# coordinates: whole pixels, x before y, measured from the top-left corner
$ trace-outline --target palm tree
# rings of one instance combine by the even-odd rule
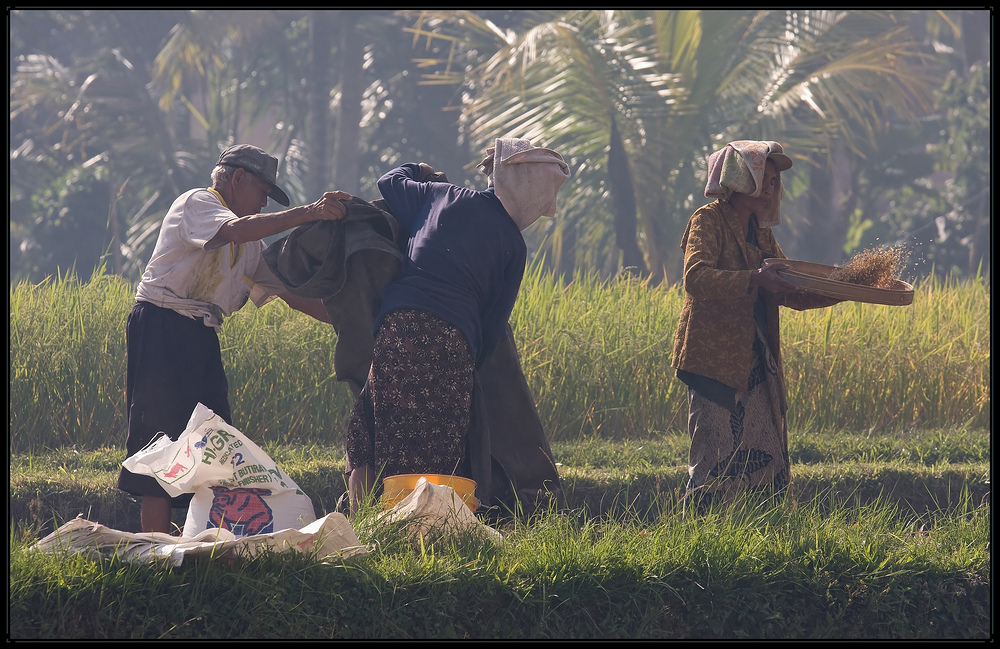
[[[467,98],[463,107],[468,138],[484,150],[497,137],[524,137],[538,144],[559,150],[574,168],[573,192],[562,192],[561,219],[549,224],[552,260],[556,267],[568,271],[581,262],[591,262],[609,273],[625,266],[646,273],[646,265],[638,245],[632,157],[624,153],[624,139],[644,120],[643,112],[659,110],[646,82],[629,66],[630,57],[652,56],[652,40],[636,38],[634,25],[620,27],[613,13],[578,10],[566,12],[528,12],[511,28],[502,28],[478,12],[421,12],[413,31],[417,37],[432,37],[463,45],[460,52],[450,51],[456,69],[464,65],[469,72],[458,76],[451,67],[424,77],[427,82],[464,81]],[[604,258],[598,258],[576,248],[606,249]],[[463,30],[461,38],[450,35],[444,28],[458,24]],[[623,55],[614,43],[628,41],[633,49]],[[608,250],[609,245],[617,245],[617,254]],[[466,61],[460,54],[474,52]],[[602,218],[587,218],[597,212]]]
[[[79,271],[87,271],[108,250],[109,268],[136,278],[145,264],[161,219],[174,196],[201,183],[221,149],[234,142],[251,140],[275,153],[282,161],[282,183],[296,203],[314,199],[317,192],[338,187],[366,196],[377,191],[373,181],[399,159],[429,159],[462,183],[465,171],[454,163],[459,149],[456,114],[437,110],[444,102],[440,89],[418,87],[404,68],[412,53],[400,35],[401,19],[391,11],[110,11],[13,11],[11,17],[11,267],[39,279],[80,258]]]
[[[132,251],[124,239],[125,222],[120,215],[140,208],[150,197],[135,179],[155,178],[160,188],[175,189],[185,171],[183,161],[174,156],[170,132],[148,91],[147,61],[138,34],[154,40],[162,30],[154,15],[147,12],[83,12],[49,12],[27,16],[15,14],[12,18],[44,25],[38,31],[60,34],[66,57],[76,51],[76,60],[67,63],[38,51],[34,38],[15,45],[20,51],[11,84],[11,230],[24,252],[12,266],[13,275],[40,279],[71,262],[82,275],[99,265],[103,253],[108,253],[109,268],[118,271],[129,269]],[[148,190],[155,196],[159,189]]]
[[[681,228],[702,195],[704,165],[710,152],[733,139],[780,139],[809,169],[838,142],[854,153],[862,152],[890,110],[907,117],[917,116],[929,100],[929,79],[916,70],[921,53],[903,28],[892,29],[892,14],[869,12],[789,11],[571,11],[534,13],[522,29],[501,29],[475,12],[421,12],[413,30],[421,36],[451,39],[467,52],[482,52],[461,76],[453,63],[439,78],[462,79],[469,98],[463,106],[471,139],[482,143],[505,133],[544,141],[567,155],[576,171],[564,210],[579,223],[575,245],[598,246],[602,266],[648,268],[652,280],[675,281],[679,267],[678,241]],[[596,237],[594,220],[606,221],[613,214],[616,251],[608,249],[607,227]],[[635,261],[636,247],[643,249],[643,263]],[[552,237],[557,245],[566,237]],[[453,34],[460,25],[463,36]]]
[[[308,112],[307,123],[309,131],[309,167],[310,171],[306,185],[308,196],[319,196],[328,183],[330,105],[330,94],[335,82],[331,77],[332,69],[332,42],[334,19],[338,13],[322,10],[310,10],[308,18],[309,60]]]
[[[158,95],[158,107],[177,133],[171,155],[195,171],[180,191],[206,182],[205,174],[224,148],[236,142],[250,141],[270,151],[281,160],[282,183],[293,200],[302,201],[311,150],[302,143],[310,105],[307,87],[298,81],[308,77],[308,25],[303,12],[259,11],[232,12],[188,11],[179,15],[162,47],[158,48],[151,70],[150,86]],[[146,257],[166,208],[178,192],[170,189],[152,207],[131,215],[127,247],[141,252],[136,259]],[[317,141],[319,155],[326,157],[323,138]]]

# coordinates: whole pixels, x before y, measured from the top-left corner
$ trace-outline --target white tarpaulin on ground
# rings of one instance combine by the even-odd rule
[[[341,513],[331,513],[316,521],[311,501],[263,450],[200,403],[176,442],[163,435],[123,463],[129,471],[154,477],[171,496],[194,493],[181,537],[158,532],[135,533],[119,531],[78,516],[36,543],[32,549],[50,552],[79,552],[140,562],[167,560],[179,565],[189,556],[252,558],[262,552],[290,552],[315,553],[316,558],[345,557],[369,553],[360,543],[348,519]],[[498,531],[480,522],[451,487],[432,484],[421,477],[412,492],[391,509],[379,514],[379,523],[406,523],[412,539],[429,539],[455,533],[477,533],[496,542],[503,538]]]
[[[193,537],[178,537],[163,533],[133,533],[116,530],[80,517],[66,523],[33,545],[30,549],[52,553],[74,552],[109,558],[116,557],[126,561],[151,563],[162,559],[179,566],[186,557],[201,556],[216,558],[227,556],[251,558],[262,552],[289,552],[314,553],[318,559],[343,558],[367,554],[368,550],[360,544],[347,518],[341,513],[332,513],[299,529],[285,529],[278,532],[239,537],[224,529],[206,530]]]
[[[80,517],[68,522],[33,545],[30,549],[53,554],[71,552],[135,562],[169,561],[178,566],[188,557],[199,556],[213,558],[231,557],[251,558],[262,552],[297,552],[313,554],[319,559],[338,559],[365,555],[369,552],[358,540],[348,519],[341,513],[331,513],[300,529],[286,529],[278,532],[239,537],[224,529],[205,530],[193,537],[177,537],[162,533],[133,533],[116,530]],[[385,524],[405,522],[413,540],[438,538],[459,533],[477,534],[486,539],[498,542],[502,540],[500,532],[480,522],[450,486],[435,485],[421,478],[413,491],[391,509],[379,514],[378,521]]]

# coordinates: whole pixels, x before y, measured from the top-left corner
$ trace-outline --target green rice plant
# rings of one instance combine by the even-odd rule
[[[578,274],[566,284],[535,267],[527,272],[511,320],[526,376],[534,393],[539,412],[552,440],[593,436],[634,437],[685,426],[686,418],[686,385],[676,380],[670,364],[674,334],[683,296],[676,289],[652,288],[631,277],[606,284],[594,274]]]
[[[125,418],[124,395],[125,386],[124,341],[125,320],[132,303],[134,291],[123,279],[98,269],[89,282],[82,282],[72,275],[50,278],[38,284],[22,282],[10,287],[10,346],[9,421],[12,450],[35,449],[65,445],[101,446],[119,439],[124,442]]]
[[[932,277],[918,287],[912,306],[899,307],[847,302],[828,308],[799,312],[782,308],[782,349],[788,393],[790,428],[807,427],[856,430],[957,425],[989,426],[989,292],[981,282],[945,283]],[[684,297],[679,287],[648,287],[631,278],[603,282],[594,275],[577,275],[567,283],[534,269],[526,274],[512,320],[526,373],[551,439],[597,436],[624,438],[686,428],[686,386],[677,380],[671,365],[673,337]]]
[[[789,400],[788,422],[791,430],[848,431],[967,427],[980,430],[989,428],[990,396],[989,291],[980,282],[944,282],[933,277],[916,287],[913,305],[896,307],[846,302],[829,308],[799,312],[782,309],[782,347]],[[511,322],[526,377],[550,441],[597,438],[638,439],[686,430],[687,389],[671,369],[672,345],[683,296],[680,287],[651,287],[631,277],[604,282],[594,274],[578,274],[567,282],[534,266],[527,271]],[[70,275],[34,285],[23,283],[11,286],[10,438],[12,451],[71,445],[90,449],[124,443],[124,326],[135,292],[122,279],[99,272],[84,284]],[[225,321],[220,339],[230,384],[230,399],[236,427],[260,443],[339,445],[354,400],[347,387],[336,380],[333,369],[335,330],[277,302],[258,309],[250,304]]]
[[[88,283],[69,275],[34,284],[23,282],[11,286],[10,438],[12,451],[27,451],[72,445],[88,448],[124,444],[126,428],[125,405],[125,320],[134,303],[134,289],[121,278],[98,269]],[[339,440],[342,425],[353,403],[346,387],[334,380],[332,359],[337,337],[333,329],[276,302],[258,310],[251,303],[225,321],[220,339],[228,375],[234,424],[257,440],[308,443],[326,439]]]
[[[789,393],[789,422],[792,427],[808,425],[824,429],[841,428],[852,430],[881,429],[887,427],[935,427],[946,422],[984,428],[989,426],[990,383],[989,288],[980,282],[946,283],[932,275],[916,287],[913,304],[901,307],[845,302],[826,309],[797,312],[785,309],[782,315],[783,357]]]
[[[354,402],[346,385],[336,381],[333,362],[337,338],[334,329],[288,307],[279,299],[259,309],[251,303],[225,321],[220,339],[225,367],[229,378],[230,400],[235,426],[242,431],[252,431],[254,439],[289,444],[309,445],[324,441],[339,441]]]

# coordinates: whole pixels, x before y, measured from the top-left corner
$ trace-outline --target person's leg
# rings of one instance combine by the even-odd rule
[[[126,390],[128,421],[126,453],[129,458],[141,450],[162,430],[174,441],[184,429],[195,406],[200,400],[231,424],[227,394],[227,384],[216,332],[200,322],[148,303],[138,303],[130,313],[126,330],[127,363]],[[143,532],[171,532],[171,507],[186,507],[190,498],[171,499],[154,477],[133,474],[122,466],[117,484],[118,488],[142,499],[140,506],[140,524]]]
[[[140,513],[140,521],[143,532],[156,532],[171,533],[171,515],[172,503],[169,497],[150,495],[144,495],[141,500]]]
[[[178,433],[184,428],[179,416],[170,416],[170,409],[164,404],[174,394],[169,380],[165,385],[161,377],[168,376],[174,355],[163,344],[165,330],[170,329],[162,321],[171,313],[147,303],[137,303],[129,314],[126,329],[126,354],[127,362],[126,381],[127,425],[126,454],[130,458],[143,448],[161,431]],[[143,532],[159,532],[170,533],[172,501],[155,479],[149,476],[135,474],[122,467],[117,482],[118,488],[140,498],[140,527]]]
[[[373,408],[371,400],[371,385],[374,380],[373,373],[374,368],[370,368],[368,379],[357,395],[348,424],[345,439],[346,450],[345,459],[345,471],[348,489],[348,515],[353,518],[366,498],[373,494],[376,484],[376,476],[373,440],[375,434],[374,427]]]
[[[350,502],[350,511],[351,517],[355,516],[362,503],[372,492],[375,485],[375,471],[366,465],[353,469],[348,480],[348,487]]]
[[[731,474],[731,470],[738,437],[732,432],[733,422],[740,419],[729,410],[690,387],[688,393],[689,414],[688,429],[690,440],[688,468],[689,477],[682,503],[682,513],[686,514],[702,515],[716,503],[720,504],[730,499],[738,484]]]

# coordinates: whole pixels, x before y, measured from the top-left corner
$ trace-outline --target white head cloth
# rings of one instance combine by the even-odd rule
[[[561,186],[571,175],[569,167],[560,154],[550,149],[532,146],[529,140],[518,138],[497,138],[494,147],[487,149],[487,157],[478,165],[489,177],[489,182],[506,210],[519,226],[532,223],[541,216],[556,216],[556,196]]]

